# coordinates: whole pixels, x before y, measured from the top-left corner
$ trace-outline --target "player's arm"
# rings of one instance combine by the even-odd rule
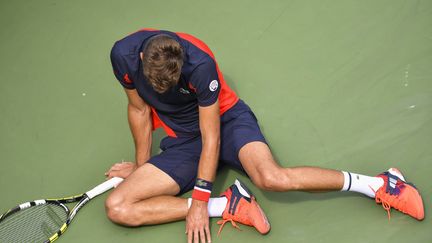
[[[136,163],[130,162],[123,162],[114,164],[105,174],[108,178],[117,177],[126,178],[137,168],[147,162],[151,155],[152,133],[152,123],[150,107],[141,99],[135,89],[125,89],[128,99],[128,103],[127,112],[130,129],[135,143],[136,159]]]
[[[120,177],[125,178],[131,174],[137,167],[143,165],[150,157],[152,138],[152,122],[150,108],[139,96],[137,92],[133,81],[130,77],[130,74],[129,65],[123,49],[117,41],[111,50],[110,57],[115,77],[124,88],[128,99],[128,106],[127,111],[129,124],[135,144],[136,156],[136,163],[131,162],[114,164],[105,174],[108,178],[113,177]]]
[[[217,100],[214,104],[205,107],[199,106],[199,121],[202,140],[202,150],[199,163],[198,173],[197,177],[209,182],[213,182],[215,178],[219,155],[220,141],[220,121],[219,104]],[[209,242],[211,241],[209,226],[209,219],[207,206],[207,202],[202,200],[192,199],[192,204],[187,217],[187,224],[188,242],[206,242],[205,239]]]
[[[201,62],[195,69],[189,80],[189,84],[196,93],[199,107],[199,121],[202,143],[202,147],[197,176],[198,178],[192,196],[192,203],[186,218],[186,232],[188,235],[188,242],[207,242],[211,241],[209,226],[209,219],[207,206],[212,188],[212,182],[214,181],[219,157],[220,137],[220,111],[218,99],[221,88],[219,81],[219,77],[216,64],[212,58],[208,57],[201,60]]]
[[[219,103],[217,102],[212,105],[205,107],[199,107],[199,119],[200,129],[202,137],[202,151],[201,153],[197,177],[207,181],[213,182],[215,178],[219,155],[220,139],[220,118]]]
[[[138,167],[142,165],[147,162],[150,157],[151,153],[152,135],[152,129],[151,110],[149,106],[142,100],[135,89],[125,89],[128,99],[128,105],[127,109],[129,126],[134,140],[136,161]]]

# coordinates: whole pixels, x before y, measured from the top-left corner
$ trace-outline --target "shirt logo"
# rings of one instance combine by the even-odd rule
[[[182,94],[186,94],[189,95],[190,93],[191,92],[183,88],[180,88],[179,90]]]
[[[131,81],[128,75],[129,74],[125,74],[123,78],[125,83],[130,84],[134,83],[132,81],[132,79]]]
[[[215,91],[217,90],[218,86],[219,85],[217,80],[213,80],[213,82],[212,80],[209,86],[210,91],[214,92]]]

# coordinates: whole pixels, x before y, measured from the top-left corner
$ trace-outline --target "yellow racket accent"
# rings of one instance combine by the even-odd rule
[[[69,200],[83,196],[85,194],[80,194],[72,196],[62,198],[58,198],[48,199],[46,200],[53,200],[58,201],[65,200]]]
[[[59,236],[58,233],[54,234],[53,236],[49,238],[49,242],[53,242],[58,239]]]
[[[63,235],[64,231],[67,229],[67,225],[65,222],[60,229],[60,230]]]

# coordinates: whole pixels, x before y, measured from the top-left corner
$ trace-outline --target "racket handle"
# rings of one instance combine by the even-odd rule
[[[115,177],[111,178],[111,179],[104,182],[87,192],[86,193],[90,200],[91,199],[115,187],[123,181],[123,178]]]

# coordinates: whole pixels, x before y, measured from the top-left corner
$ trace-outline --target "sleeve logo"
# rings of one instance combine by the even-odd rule
[[[213,80],[213,82],[212,80],[209,86],[210,91],[214,92],[215,91],[217,90],[219,85],[217,80]]]
[[[133,83],[131,79],[130,79],[128,74],[125,74],[123,78],[125,83],[130,84],[132,84]]]

